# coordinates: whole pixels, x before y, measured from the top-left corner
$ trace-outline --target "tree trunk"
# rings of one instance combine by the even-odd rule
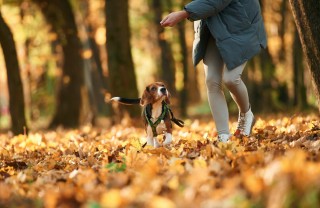
[[[105,104],[105,93],[108,89],[104,86],[105,82],[103,74],[102,65],[100,58],[100,52],[97,44],[94,37],[96,28],[94,28],[94,22],[91,17],[90,10],[90,2],[87,0],[82,0],[74,3],[73,7],[75,11],[81,11],[75,13],[76,24],[77,24],[79,33],[81,34],[83,49],[85,51],[84,55],[84,80],[86,92],[83,95],[83,104],[82,111],[81,122],[95,124],[97,116],[102,115],[107,116],[111,116],[111,106]]]
[[[286,84],[279,84],[279,83],[275,75],[275,66],[274,61],[270,53],[269,48],[261,50],[260,54],[256,56],[249,62],[247,67],[253,70],[259,70],[261,73],[261,80],[254,80],[252,84],[248,83],[248,89],[250,97],[250,104],[254,111],[259,111],[272,112],[284,106],[283,104],[287,105],[288,101],[288,95],[287,88]],[[262,13],[265,20],[266,13],[268,12],[266,6],[269,3],[265,0],[260,1]],[[265,104],[268,103],[268,105]]]
[[[188,83],[189,78],[188,75],[188,67],[189,69],[188,62],[188,52],[186,40],[185,35],[186,34],[185,27],[185,23],[184,21],[178,24],[179,40],[180,46],[181,48],[182,58],[183,76],[183,87],[180,93],[180,98],[181,96],[180,102],[180,106],[181,116],[186,117],[187,115],[188,98],[189,98],[188,93],[190,89],[190,87]]]
[[[282,61],[286,60],[285,59],[285,47],[286,49],[285,42],[285,37],[287,21],[286,14],[287,16],[287,0],[282,0],[280,7],[280,14],[282,19],[281,19],[279,27],[279,35],[281,39],[281,47],[279,53],[279,59]]]
[[[250,104],[254,111],[260,111],[271,112],[277,110],[281,105],[278,104],[288,103],[288,97],[286,85],[279,85],[279,84],[275,76],[275,66],[269,51],[267,47],[267,49],[261,51],[260,54],[255,57],[249,62],[247,67],[252,70],[252,69],[261,71],[261,81],[257,82],[253,80],[248,85],[248,90],[250,95]],[[278,88],[274,88],[275,85]],[[273,96],[277,94],[277,97]],[[268,105],[265,104],[268,103]]]
[[[89,41],[92,52],[93,58],[92,62],[94,66],[93,67],[92,75],[93,79],[94,93],[97,101],[98,113],[100,115],[108,116],[108,117],[112,115],[111,107],[107,105],[106,107],[104,99],[104,93],[109,90],[108,82],[107,77],[104,76],[100,56],[100,50],[93,36],[94,32],[92,27],[93,27],[89,22],[88,25]]]
[[[49,127],[55,127],[59,125],[66,127],[75,127],[79,125],[79,121],[82,104],[81,93],[84,83],[83,75],[84,71],[83,60],[81,53],[82,47],[81,42],[78,36],[78,32],[70,2],[66,0],[57,0],[53,1],[49,0],[32,0],[39,5],[47,21],[52,27],[53,31],[57,33],[60,44],[62,45],[64,57],[63,64],[63,72],[58,95],[55,114]]]
[[[190,55],[191,54],[192,54],[193,32],[193,24],[188,24],[191,25],[191,28],[187,28],[186,31],[190,30],[188,31],[191,31],[187,33],[185,37],[191,37],[192,39],[186,40],[187,43],[191,43],[191,45],[187,45],[187,54],[189,57],[187,58],[188,64],[188,88],[189,86],[188,95],[188,104],[197,104],[201,102],[201,95],[199,87],[198,78],[198,71],[201,70],[194,67],[193,66],[192,59]]]
[[[160,24],[162,17],[163,12],[161,0],[152,0],[152,9],[154,13],[154,23],[156,27],[157,31],[157,39],[160,50],[161,63],[159,72],[160,76],[160,77],[166,84],[171,93],[175,96],[176,92],[175,83],[175,65],[172,51],[170,45],[165,38],[164,29]]]
[[[183,68],[183,88],[181,92],[180,106],[181,110],[181,115],[183,116],[187,116],[187,106],[193,103],[199,103],[201,99],[201,98],[198,86],[197,77],[197,70],[193,67],[192,60],[189,56],[192,52],[192,45],[187,44],[188,42],[187,38],[189,34],[187,33],[188,29],[190,29],[191,35],[190,33],[190,37],[194,38],[193,37],[193,24],[190,24],[192,28],[186,28],[186,21],[183,21],[177,25],[178,29],[179,37],[179,44],[180,42],[182,60],[181,60]],[[186,0],[182,0],[180,7],[182,8],[182,6],[189,2]],[[192,44],[192,39],[190,39],[190,40],[191,44]]]
[[[13,37],[13,35],[8,26],[5,22],[0,11],[0,41],[2,48],[4,56],[6,66],[8,83],[9,97],[9,103],[11,119],[11,128],[14,134],[16,135],[25,133],[27,127],[26,123],[25,114],[25,107],[22,81],[21,81],[19,64],[18,63],[17,54]]]
[[[308,104],[307,105],[306,88],[304,82],[303,57],[301,45],[298,33],[297,31],[294,32],[293,53],[293,66],[294,72],[293,76],[294,94],[294,106],[298,107],[300,109],[306,108]]]
[[[106,0],[106,25],[107,31],[106,35],[107,41],[108,67],[109,73],[110,87],[110,91],[112,96],[118,96],[125,97],[134,98],[138,97],[138,92],[131,51],[130,38],[130,32],[128,12],[128,0],[110,0],[108,1]],[[123,106],[119,106],[120,110],[120,117],[127,111],[132,117],[140,116],[140,111],[138,107],[130,106],[132,107]]]
[[[112,109],[110,105],[106,105],[105,100],[105,94],[109,89],[108,85],[107,78],[103,73],[102,63],[100,56],[100,49],[95,39],[95,35],[96,33],[97,27],[94,22],[95,21],[92,17],[89,9],[90,5],[90,2],[86,0],[80,2],[80,8],[83,13],[83,17],[84,23],[88,37],[87,37],[90,48],[92,52],[91,63],[92,67],[91,68],[91,74],[92,80],[91,80],[93,88],[93,92],[95,99],[97,114],[109,117],[112,115]]]
[[[289,0],[299,35],[302,46],[303,51],[305,55],[307,63],[313,79],[315,93],[318,100],[318,108],[320,113],[320,62],[320,26],[319,28],[320,22],[320,0]]]

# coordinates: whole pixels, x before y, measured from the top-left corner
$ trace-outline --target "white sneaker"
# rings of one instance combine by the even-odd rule
[[[229,134],[222,134],[218,135],[218,141],[221,142],[225,143],[229,140],[230,136]]]
[[[250,109],[245,113],[239,113],[238,122],[238,124],[236,132],[233,134],[236,136],[244,135],[245,136],[249,136],[251,133],[252,127],[253,127],[255,123],[255,119],[250,107]]]

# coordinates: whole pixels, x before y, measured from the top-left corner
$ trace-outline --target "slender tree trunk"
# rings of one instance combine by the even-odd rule
[[[79,12],[75,14],[76,23],[78,27],[79,33],[82,34],[82,38],[83,50],[86,51],[84,58],[84,77],[85,89],[87,90],[84,94],[83,98],[85,98],[83,101],[82,116],[82,120],[86,123],[91,123],[95,126],[95,122],[98,115],[102,115],[111,116],[110,112],[111,106],[105,104],[104,94],[108,88],[103,87],[104,83],[102,71],[102,66],[100,58],[100,52],[94,37],[95,31],[93,26],[94,24],[90,17],[90,2],[87,0],[82,0],[74,3],[74,10]]]
[[[104,99],[104,93],[109,90],[108,82],[107,77],[104,76],[100,56],[100,50],[93,36],[94,32],[91,24],[89,22],[88,24],[89,40],[89,41],[93,56],[94,67],[93,69],[92,76],[94,80],[98,80],[97,82],[93,81],[94,91],[95,96],[97,101],[98,113],[102,115],[108,116],[108,117],[112,115],[112,110],[109,105],[106,106]]]
[[[25,116],[25,107],[22,81],[21,81],[19,64],[18,63],[17,54],[14,41],[12,32],[8,26],[5,22],[0,11],[0,41],[4,56],[6,66],[8,83],[9,95],[9,103],[11,119],[11,129],[15,135],[24,133],[27,127]]]
[[[186,38],[187,36],[186,22],[184,21],[178,24],[179,41],[181,49],[182,58],[181,63],[182,61],[183,73],[183,88],[181,92],[180,106],[181,110],[181,115],[183,116],[187,116],[187,106],[192,103],[196,103],[200,101],[200,94],[197,81],[197,75],[196,70],[193,66],[192,63],[192,59],[188,57],[190,56],[188,55],[192,53],[192,45],[188,46],[187,43],[188,42]],[[181,9],[188,1],[186,0],[182,0],[181,5]],[[193,27],[191,31],[193,32]]]
[[[193,66],[192,59],[190,55],[192,52],[193,34],[193,24],[189,24],[192,28],[188,28],[187,27],[186,32],[188,32],[185,37],[192,38],[190,41],[190,39],[185,41],[188,43],[190,43],[190,45],[187,45],[187,54],[189,57],[187,58],[188,64],[188,88],[189,86],[188,95],[188,104],[197,104],[201,102],[201,95],[199,87],[198,78],[198,73],[200,69],[194,68]]]
[[[131,52],[130,37],[130,32],[128,12],[128,0],[106,0],[106,13],[107,43],[108,65],[110,85],[110,91],[113,96],[118,96],[125,97],[134,98],[138,97],[138,92],[132,56]],[[135,117],[140,115],[140,111],[138,107],[130,106],[131,107],[123,106],[119,106],[121,113],[125,113],[126,110],[130,115]]]
[[[280,14],[282,18],[280,22],[279,29],[279,35],[281,39],[281,46],[279,54],[279,58],[282,62],[283,61],[285,60],[285,47],[286,49],[285,43],[285,39],[287,18],[286,19],[287,11],[287,0],[282,0],[280,7]]]
[[[188,83],[189,78],[188,75],[188,67],[189,69],[188,62],[188,52],[186,40],[185,35],[186,34],[185,27],[185,22],[182,22],[178,24],[179,40],[181,48],[182,57],[183,77],[183,88],[180,93],[181,100],[180,98],[180,100],[181,116],[186,117],[187,115],[188,98],[189,98],[188,93],[190,89],[190,87]]]
[[[164,36],[164,29],[160,24],[161,18],[162,20],[163,8],[162,1],[160,0],[152,0],[152,9],[154,13],[154,21],[157,31],[157,40],[160,48],[161,66],[160,64],[161,69],[159,70],[160,74],[160,78],[165,82],[171,93],[175,95],[176,94],[175,81],[175,65],[172,51],[170,45],[167,41]]]
[[[255,82],[252,86],[250,90],[252,90],[252,95],[250,100],[252,108],[256,110],[268,112],[277,110],[284,102],[288,102],[287,89],[285,84],[279,85],[278,81],[275,75],[275,65],[269,50],[269,48],[262,50],[259,55],[253,58],[252,62],[248,64],[248,67],[256,70],[260,70],[261,74],[261,83]],[[266,7],[267,1],[263,0],[259,2],[261,2],[261,9],[264,17],[266,12]],[[278,86],[276,90],[274,86]],[[277,97],[273,96],[277,94]],[[268,103],[268,105],[265,104]]]
[[[320,113],[320,51],[320,26],[319,28],[320,22],[320,0],[289,0],[299,35],[302,46],[303,51],[305,55],[308,66],[311,73],[314,85],[314,89],[316,96],[318,100],[318,108]]]
[[[105,92],[109,91],[108,83],[107,78],[103,73],[102,63],[100,56],[100,49],[95,39],[96,27],[94,21],[96,21],[89,17],[91,16],[89,8],[91,3],[87,0],[80,1],[81,10],[83,11],[83,16],[84,24],[86,28],[86,32],[88,35],[88,41],[90,48],[92,52],[91,63],[92,67],[91,74],[92,80],[91,80],[93,88],[93,93],[95,98],[95,102],[97,110],[97,114],[100,115],[108,116],[108,117],[112,115],[112,109],[110,105],[106,105],[104,96]]]
[[[293,63],[294,73],[293,77],[294,89],[294,105],[300,109],[306,108],[308,104],[307,101],[306,92],[306,88],[304,82],[303,58],[302,49],[298,33],[297,31],[294,32],[293,53]]]
[[[261,111],[263,108],[263,111],[268,112],[277,110],[278,106],[276,104],[288,102],[287,92],[286,89],[286,85],[280,86],[275,76],[275,66],[269,51],[267,47],[267,49],[261,51],[259,55],[253,58],[252,62],[250,61],[247,67],[256,70],[260,70],[262,75],[261,82],[257,83],[255,82],[247,86],[252,86],[247,90],[250,90],[249,94],[251,95],[250,104],[254,111]],[[279,96],[276,99],[273,95],[275,94]],[[276,90],[273,86],[278,85]],[[268,103],[268,105],[265,104]]]
[[[53,1],[49,0],[32,0],[39,5],[47,21],[52,27],[54,32],[58,34],[59,41],[62,46],[64,56],[63,65],[63,72],[58,96],[57,100],[56,111],[52,121],[49,127],[55,127],[59,125],[67,127],[74,127],[79,125],[80,114],[82,105],[81,90],[84,85],[83,72],[84,74],[84,65],[81,53],[82,47],[81,42],[78,36],[78,32],[71,6],[68,0],[57,0]]]

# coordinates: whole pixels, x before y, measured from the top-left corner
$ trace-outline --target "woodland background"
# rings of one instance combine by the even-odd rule
[[[138,97],[146,85],[158,79],[166,82],[172,94],[174,111],[182,117],[197,115],[209,115],[202,64],[195,70],[191,62],[191,53],[193,37],[193,22],[185,21],[173,28],[163,29],[159,24],[162,17],[168,13],[182,8],[189,1],[144,1],[140,0],[115,2],[98,0],[59,1],[33,0],[7,0],[1,2],[1,27],[8,26],[8,34],[12,35],[14,45],[6,47],[16,48],[17,63],[13,62],[6,68],[4,56],[0,56],[0,129],[7,129],[11,127],[10,109],[17,109],[13,121],[14,132],[23,133],[21,125],[33,129],[61,126],[72,127],[88,123],[107,122],[111,123],[118,122],[121,118],[139,116],[140,112],[139,107],[118,107],[105,102],[112,96]],[[284,0],[262,0],[261,5],[268,38],[268,48],[249,62],[243,75],[248,88],[254,112],[288,112],[292,113],[307,110],[317,110],[316,92],[312,88],[312,77],[305,61],[289,2]],[[12,76],[12,107],[10,107],[7,73]],[[230,96],[226,92],[232,115],[237,115],[237,109]],[[8,57],[14,60],[14,52]]]
[[[173,28],[162,28],[159,23],[162,17],[171,11],[180,10],[187,1],[151,0],[0,0],[0,207],[87,207],[91,208],[110,207],[227,207],[268,207],[272,208],[293,207],[320,207],[320,121],[319,117],[320,83],[320,0],[260,0],[268,38],[268,47],[248,63],[243,78],[247,85],[257,122],[250,137],[237,138],[233,136],[227,144],[218,142],[214,124],[207,102],[202,65],[194,69],[191,62],[191,50],[193,38],[193,23],[185,21]],[[168,147],[152,148],[145,146],[145,135],[139,106],[121,106],[107,102],[112,96],[139,97],[146,85],[156,80],[165,81],[172,95],[172,108],[176,116],[186,121],[183,128],[174,127],[172,144]],[[230,129],[233,133],[237,125],[237,110],[229,94],[225,92],[230,109]]]

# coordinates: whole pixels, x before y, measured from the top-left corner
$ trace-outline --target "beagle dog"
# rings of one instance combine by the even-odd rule
[[[165,86],[163,82],[154,82],[146,87],[141,98],[131,99],[126,98],[116,97],[111,98],[111,100],[116,101],[120,103],[129,105],[134,104],[140,104],[143,108],[143,116],[145,121],[145,125],[147,137],[147,145],[155,147],[159,147],[161,146],[157,138],[158,135],[163,134],[165,138],[162,145],[169,145],[172,141],[172,121],[181,127],[185,124],[179,119],[174,118],[173,114],[169,106],[170,102],[170,94]]]

